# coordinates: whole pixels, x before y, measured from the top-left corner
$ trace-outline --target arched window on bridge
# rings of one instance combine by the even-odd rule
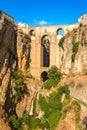
[[[64,30],[61,28],[60,27],[57,31],[57,36],[62,36],[64,34]]]
[[[46,35],[42,37],[41,42],[41,66],[44,67],[49,67],[50,63],[50,39],[48,35]]]

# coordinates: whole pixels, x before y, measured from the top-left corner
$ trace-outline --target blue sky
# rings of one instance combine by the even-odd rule
[[[15,23],[22,22],[29,24],[31,26],[46,24],[47,25],[57,25],[66,24],[70,24],[74,23],[78,21],[78,19],[82,14],[87,13],[87,0],[0,0],[0,9],[9,14],[15,18]]]

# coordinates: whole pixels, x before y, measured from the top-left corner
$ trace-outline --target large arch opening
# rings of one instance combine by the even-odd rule
[[[41,66],[44,67],[49,67],[50,65],[50,39],[48,35],[46,35],[42,37],[41,42]]]
[[[64,30],[61,28],[60,27],[57,31],[57,36],[62,36],[64,34]]]
[[[41,74],[41,80],[44,82],[48,79],[47,74],[46,70],[45,72],[44,70]]]

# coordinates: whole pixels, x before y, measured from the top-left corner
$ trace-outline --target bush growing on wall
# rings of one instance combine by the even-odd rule
[[[75,61],[75,57],[78,51],[79,43],[80,42],[74,42],[73,40],[72,44],[73,48],[72,46],[72,56],[71,57],[73,63]]]
[[[57,84],[54,80],[50,79],[46,81],[44,85],[44,88],[48,89],[52,89],[51,88],[56,86],[56,84]]]
[[[31,39],[30,35],[26,34],[25,33],[25,37],[30,43],[31,41]]]
[[[48,70],[47,75],[48,79],[44,85],[44,86],[46,89],[50,89],[51,87],[55,87],[59,82],[62,77],[62,74],[61,73],[56,66],[53,66]]]
[[[65,40],[65,37],[62,37],[60,40],[58,46],[59,44],[59,48],[60,47],[64,50],[63,44]]]

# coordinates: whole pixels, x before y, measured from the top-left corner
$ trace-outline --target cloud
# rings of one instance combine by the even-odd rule
[[[49,23],[47,21],[43,20],[39,21],[37,20],[33,20],[36,26],[37,25],[41,25],[39,26],[46,25]]]
[[[47,23],[47,21],[43,20],[41,21],[39,21],[38,24],[41,25],[46,25]]]
[[[28,28],[28,24],[20,22],[16,25],[20,25],[18,26],[23,27],[27,26]]]

